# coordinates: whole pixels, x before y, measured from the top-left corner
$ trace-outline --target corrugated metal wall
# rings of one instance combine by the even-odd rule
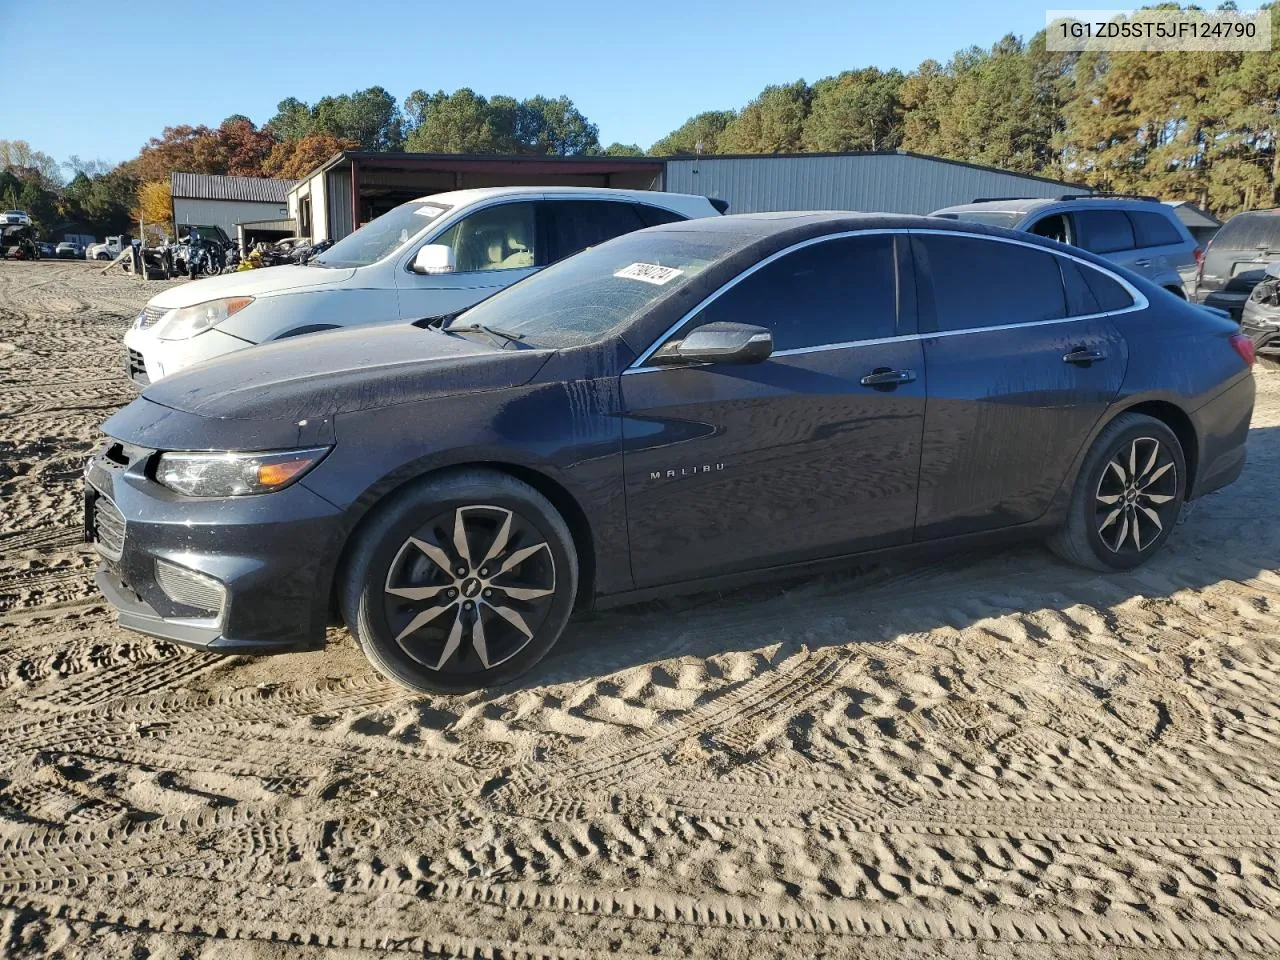
[[[350,169],[329,171],[326,175],[327,213],[328,237],[336,240],[341,239],[353,232],[353,219]]]
[[[242,201],[204,200],[199,199],[175,198],[173,202],[175,221],[177,225],[191,224],[220,226],[231,237],[236,237],[236,223],[274,219],[287,215],[288,209],[286,203],[262,203]]]
[[[702,195],[729,201],[729,214],[786,210],[840,210],[926,214],[940,208],[986,196],[1054,197],[1066,192],[1085,192],[1068,185],[915,156],[887,154],[854,156],[776,157],[679,159],[667,161],[665,190]]]

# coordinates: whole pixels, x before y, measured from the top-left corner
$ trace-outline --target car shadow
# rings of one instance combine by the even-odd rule
[[[1105,610],[1137,597],[1155,598],[1247,581],[1256,589],[1280,593],[1280,579],[1268,573],[1280,566],[1280,532],[1266,521],[1280,484],[1280,427],[1251,430],[1249,464],[1238,482],[1189,504],[1160,553],[1138,570],[1122,573],[1099,573],[1067,564],[1038,543],[949,554],[936,562],[866,566],[852,559],[847,570],[818,575],[795,575],[749,587],[644,603],[575,617],[550,655],[528,674],[494,692],[595,679],[630,668],[683,657],[706,658],[733,652],[757,652],[776,662],[800,650],[891,643],[896,637],[949,627],[960,630],[985,619],[1083,606]]]

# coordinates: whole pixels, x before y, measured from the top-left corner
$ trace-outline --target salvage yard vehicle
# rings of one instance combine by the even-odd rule
[[[1172,533],[1181,504],[1231,483],[1241,473],[1254,394],[1251,344],[1233,324],[1097,257],[1023,233],[928,217],[793,213],[703,219],[634,232],[575,255],[461,313],[444,325],[392,323],[272,344],[200,365],[154,385],[103,425],[107,440],[86,465],[86,530],[103,558],[97,580],[125,627],[215,652],[243,653],[319,647],[336,609],[376,669],[414,690],[456,691],[499,683],[525,672],[553,647],[574,608],[785,575],[821,562],[1043,537],[1068,560],[1102,571],[1131,569],[1153,556]]]
[[[1131,270],[1174,294],[1188,299],[1203,252],[1172,208],[1160,203],[1157,198],[1100,194],[1092,195],[1063,195],[1056,199],[1036,198],[1004,198],[981,200],[936,211],[930,216],[984,223],[1032,233],[1085,249]]]
[[[19,210],[7,210],[0,213],[0,225],[6,226],[10,225],[31,226],[32,222],[30,217],[25,211]]]
[[[85,259],[100,260],[113,260],[121,254],[130,244],[130,238],[126,236],[108,236],[104,242],[91,244],[85,248]]]
[[[84,247],[76,241],[67,240],[57,244],[56,250],[56,254],[59,259],[84,259]]]
[[[356,324],[447,315],[465,308],[564,257],[627,232],[665,222],[718,215],[722,207],[704,197],[646,191],[558,187],[467,189],[435,195],[402,205],[363,226],[302,266],[286,264],[269,270],[251,270],[251,257],[232,275],[163,291],[149,302],[125,337],[130,374],[137,383],[153,382],[187,366],[260,343]]]
[[[1209,242],[1195,286],[1195,299],[1203,304],[1227,310],[1234,317],[1239,319],[1254,287],[1263,280],[1267,266],[1280,258],[1280,208],[1241,213],[1228,220]]]
[[[1280,359],[1280,260],[1266,267],[1263,278],[1253,289],[1242,310],[1241,330],[1250,337],[1257,353],[1270,359]]]
[[[29,225],[13,224],[0,225],[0,259],[39,260],[41,256],[40,245],[35,241],[33,228]]]

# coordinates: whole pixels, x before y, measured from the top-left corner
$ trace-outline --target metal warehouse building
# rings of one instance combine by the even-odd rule
[[[236,237],[238,224],[280,220],[288,217],[288,194],[296,181],[265,178],[227,176],[174,172],[170,177],[175,226],[194,225],[220,226],[230,237]]]
[[[1089,192],[1078,185],[901,151],[860,153],[659,158],[639,157],[497,157],[348,151],[336,155],[288,190],[288,216],[297,221],[299,233],[316,239],[340,239],[362,224],[406,201],[429,194],[468,187],[519,185],[572,185],[674,191],[726,200],[731,214],[795,209],[873,211],[920,214],[980,197],[1055,197],[1067,192]]]

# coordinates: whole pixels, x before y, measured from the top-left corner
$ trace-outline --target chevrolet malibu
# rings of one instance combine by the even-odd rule
[[[777,214],[700,219],[630,233],[565,260],[443,323],[378,325],[263,347],[193,368],[156,384],[105,423],[106,442],[87,464],[86,530],[103,557],[97,581],[127,627],[215,652],[265,652],[321,646],[327,624],[341,616],[376,669],[414,690],[455,691],[503,682],[526,671],[552,648],[574,609],[776,575],[843,558],[936,552],[996,540],[1045,538],[1067,560],[1101,571],[1130,569],[1150,558],[1172,534],[1181,504],[1230,483],[1241,473],[1254,394],[1251,342],[1231,323],[1097,257],[1022,233],[946,220],[881,215]]]

